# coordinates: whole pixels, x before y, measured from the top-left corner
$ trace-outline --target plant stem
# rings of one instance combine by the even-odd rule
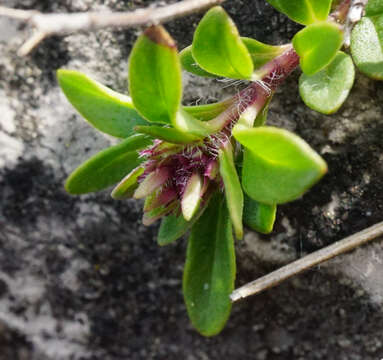
[[[237,301],[248,296],[257,294],[265,290],[275,286],[287,279],[293,276],[309,269],[321,263],[346,252],[350,251],[383,235],[383,222],[381,222],[344,239],[308,255],[264,276],[245,285],[235,290],[230,297],[233,302]]]
[[[213,127],[220,127],[231,126],[237,122],[245,112],[251,113],[252,119],[246,118],[245,122],[251,127],[255,118],[263,109],[266,103],[276,90],[285,80],[299,65],[299,57],[291,45],[289,45],[284,53],[267,63],[254,73],[253,80],[250,85],[241,91],[232,98],[233,104],[216,118],[207,122]]]

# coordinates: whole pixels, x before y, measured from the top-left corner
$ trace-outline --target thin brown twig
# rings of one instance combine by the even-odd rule
[[[23,45],[19,51],[19,55],[23,56],[29,54],[44,38],[54,35],[59,35],[71,33],[79,31],[92,31],[107,28],[125,28],[159,24],[203,10],[222,3],[225,0],[185,0],[166,6],[160,7],[140,9],[130,12],[96,12],[61,14],[56,13],[48,14],[44,14],[34,10],[28,10],[14,9],[0,6],[0,16],[4,16],[16,19],[27,23],[34,27],[36,31],[28,41]]]
[[[231,294],[230,299],[234,302],[246,297],[257,294],[265,290],[275,286],[287,279],[311,268],[334,257],[352,250],[383,235],[383,222],[381,222],[372,226],[322,249],[308,255],[264,276],[249,283],[237,289]]]

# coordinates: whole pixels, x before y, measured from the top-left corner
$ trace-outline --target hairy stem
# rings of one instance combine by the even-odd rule
[[[286,51],[260,68],[254,75],[254,81],[247,87],[238,94],[233,97],[233,104],[216,118],[208,122],[213,127],[220,125],[223,127],[233,126],[240,119],[243,114],[251,115],[252,119],[246,119],[246,123],[251,127],[257,115],[263,110],[265,105],[274,92],[299,65],[299,57],[292,46],[288,46]]]

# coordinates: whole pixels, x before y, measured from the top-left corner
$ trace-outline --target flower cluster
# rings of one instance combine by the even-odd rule
[[[140,167],[142,173],[138,178],[138,185],[132,196],[137,199],[145,198],[143,223],[148,226],[163,216],[172,214],[178,216],[182,215],[189,222],[198,212],[202,212],[208,201],[216,189],[223,189],[223,184],[219,172],[218,154],[219,148],[230,141],[230,133],[224,130],[208,137],[203,141],[193,144],[182,145],[169,143],[159,140],[155,140],[152,146],[140,151],[140,156],[146,158]],[[138,170],[134,169],[121,183],[129,179]]]

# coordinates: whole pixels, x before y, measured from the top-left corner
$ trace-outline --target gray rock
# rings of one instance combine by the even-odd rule
[[[191,328],[182,299],[181,284],[185,247],[185,240],[166,248],[158,248],[155,242],[157,225],[147,228],[141,225],[140,204],[133,201],[117,202],[111,200],[108,191],[76,198],[66,194],[63,188],[64,178],[86,158],[113,143],[113,139],[101,135],[83,121],[67,102],[57,86],[54,72],[61,67],[81,70],[116,90],[125,92],[128,55],[138,30],[104,31],[48,39],[28,58],[18,58],[15,52],[27,35],[13,22],[0,18],[0,252],[0,359],[73,360],[77,359],[130,360],[165,359],[355,359],[374,360],[383,358],[382,332],[383,326],[383,246],[381,240],[312,270],[260,295],[234,305],[232,315],[223,333],[212,339],[202,338]],[[300,200],[279,207],[276,229],[269,237],[248,232],[244,241],[237,245],[238,286],[295,259],[382,220],[383,199],[382,84],[359,75],[350,97],[335,116],[323,116],[306,108],[298,96],[297,71],[281,88],[273,101],[269,117],[270,123],[295,131],[320,152],[329,164],[329,174]],[[288,41],[298,28],[262,1],[227,0],[224,5],[239,26],[241,34],[274,44]],[[105,8],[120,10],[149,5],[150,1],[77,1],[42,2],[35,0],[6,0],[5,5],[39,9],[46,12],[99,10]],[[226,84],[185,75],[185,103],[216,101],[237,90],[232,87],[221,90]],[[169,23],[167,27],[182,48],[189,44],[200,14]]]

